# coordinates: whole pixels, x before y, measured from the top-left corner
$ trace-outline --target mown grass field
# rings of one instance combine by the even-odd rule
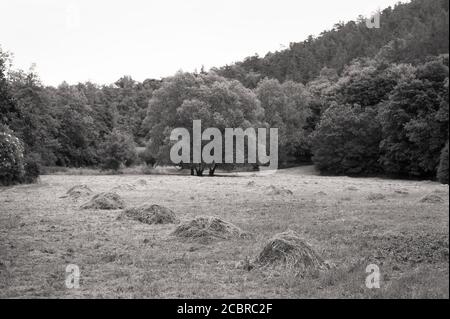
[[[226,298],[449,298],[449,268],[448,245],[449,214],[448,187],[437,183],[366,178],[330,177],[316,176],[310,168],[279,170],[275,175],[259,176],[247,172],[224,177],[196,177],[176,175],[95,175],[43,175],[39,184],[0,188],[0,298],[34,297],[39,298]],[[172,209],[182,221],[200,215],[215,215],[254,235],[250,238],[216,241],[209,243],[181,240],[171,235],[176,225],[149,225],[129,220],[116,220],[121,210],[80,210],[79,206],[87,199],[77,201],[61,197],[71,186],[85,183],[96,193],[115,189],[129,207],[146,203],[162,205]],[[301,278],[293,272],[257,267],[249,271],[235,267],[239,261],[256,257],[266,242],[274,235],[289,229],[296,231],[325,259],[337,267]],[[369,289],[365,287],[366,266],[371,263],[379,265],[382,280],[380,289]],[[67,289],[65,285],[66,267],[69,263],[79,265],[81,272],[80,289]],[[422,203],[420,198],[433,193],[444,200],[440,203]],[[270,186],[289,188],[292,194],[269,195]],[[138,185],[134,189],[116,187],[122,185]],[[143,178],[147,185],[136,184]]]

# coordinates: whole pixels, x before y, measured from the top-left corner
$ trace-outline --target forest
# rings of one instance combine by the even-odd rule
[[[190,127],[194,119],[201,119],[205,127],[275,127],[279,129],[279,162],[282,167],[313,162],[322,174],[358,176],[389,176],[403,178],[438,180],[448,184],[449,55],[449,2],[445,0],[414,0],[381,11],[381,28],[367,28],[364,17],[345,23],[338,23],[329,30],[300,42],[293,43],[285,50],[268,53],[265,57],[252,56],[234,64],[191,73],[180,71],[171,77],[138,81],[127,75],[110,84],[80,83],[73,85],[64,82],[56,87],[44,85],[33,68],[26,71],[14,69],[12,54],[0,48],[0,185],[34,181],[44,167],[95,167],[114,170],[137,164],[155,165],[165,164],[170,130],[176,127]]]

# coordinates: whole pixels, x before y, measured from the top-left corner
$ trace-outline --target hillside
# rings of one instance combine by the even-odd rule
[[[282,82],[288,80],[305,83],[309,82],[319,75],[321,69],[325,67],[335,69],[340,73],[346,65],[356,58],[367,57],[373,57],[379,54],[385,54],[389,61],[394,63],[403,62],[417,63],[423,61],[426,56],[443,54],[449,52],[449,2],[445,0],[413,0],[412,2],[400,4],[382,10],[380,20],[380,29],[370,29],[366,27],[365,18],[361,16],[357,21],[351,21],[347,23],[338,23],[330,30],[322,32],[318,37],[311,36],[304,41],[291,43],[288,49],[269,53],[264,57],[253,56],[247,57],[244,61],[216,69],[219,74],[228,78],[238,79],[248,87],[255,87],[259,80],[265,77],[277,79]]]

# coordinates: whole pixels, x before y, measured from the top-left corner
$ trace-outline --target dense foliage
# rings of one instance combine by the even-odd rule
[[[398,84],[391,92],[385,103],[381,106],[380,115],[380,121],[383,133],[383,139],[380,145],[382,152],[381,161],[386,172],[393,174],[422,177],[431,177],[435,176],[441,152],[448,138],[448,55],[444,58],[435,59],[419,66],[404,78]]]
[[[379,150],[378,146],[381,134],[378,122],[373,120],[376,116],[376,110],[369,108],[365,109],[357,105],[353,106],[349,105],[340,105],[334,104],[325,111],[319,124],[312,137],[312,148],[314,155],[313,159],[319,170],[325,173],[337,174],[364,175],[377,173],[381,172],[380,165],[378,164]]]
[[[291,159],[306,159],[310,157],[310,152],[308,138],[311,131],[308,120],[312,117],[311,104],[312,99],[308,91],[303,84],[291,81],[287,81],[281,84],[278,80],[266,78],[260,82],[255,90],[257,96],[265,113],[265,118],[270,127],[275,127],[279,129],[279,161],[284,164]]]
[[[131,166],[135,162],[137,157],[136,152],[135,144],[133,140],[132,136],[127,133],[114,129],[111,133],[106,136],[105,141],[101,145],[101,151],[100,149],[102,168],[107,169],[118,170],[122,166]]]
[[[0,131],[0,185],[10,185],[21,182],[25,176],[23,146],[19,139],[12,134],[12,132],[7,130],[8,131]]]

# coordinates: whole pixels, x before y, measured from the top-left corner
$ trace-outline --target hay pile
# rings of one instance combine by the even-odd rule
[[[386,197],[385,195],[378,193],[372,193],[367,196],[367,200],[372,201],[376,201],[385,199]]]
[[[293,192],[290,190],[286,188],[282,187],[277,187],[273,185],[272,185],[268,187],[268,195],[293,195]]]
[[[144,179],[140,179],[136,181],[136,184],[139,186],[146,186],[148,184],[146,180]]]
[[[128,183],[124,183],[126,184],[121,184],[112,188],[113,191],[117,190],[121,190],[128,191],[136,190],[136,186],[132,184]]]
[[[431,204],[439,203],[443,203],[444,201],[442,197],[436,194],[432,193],[421,198],[420,201],[422,203],[433,203]]]
[[[226,239],[247,237],[249,233],[246,233],[236,226],[215,216],[199,216],[191,220],[184,222],[177,227],[172,234],[178,237],[182,238],[206,241],[209,241],[215,239]]]
[[[94,196],[87,202],[79,207],[82,209],[93,209],[110,210],[121,209],[125,208],[125,204],[121,197],[118,194],[106,192],[107,193],[100,193]]]
[[[262,266],[279,266],[295,270],[303,273],[311,271],[324,270],[329,268],[327,264],[323,260],[311,247],[302,240],[300,238],[298,234],[291,230],[286,232],[275,235],[265,246],[256,259],[256,263]]]
[[[70,198],[76,200],[82,197],[86,197],[92,195],[93,191],[86,185],[82,184],[74,186],[68,190],[64,196],[61,196],[61,198]]]
[[[144,204],[144,205],[137,207],[130,208],[124,211],[119,217],[119,219],[124,218],[128,218],[147,224],[168,224],[177,223],[178,221],[174,212],[167,208],[162,206],[149,204]]]

